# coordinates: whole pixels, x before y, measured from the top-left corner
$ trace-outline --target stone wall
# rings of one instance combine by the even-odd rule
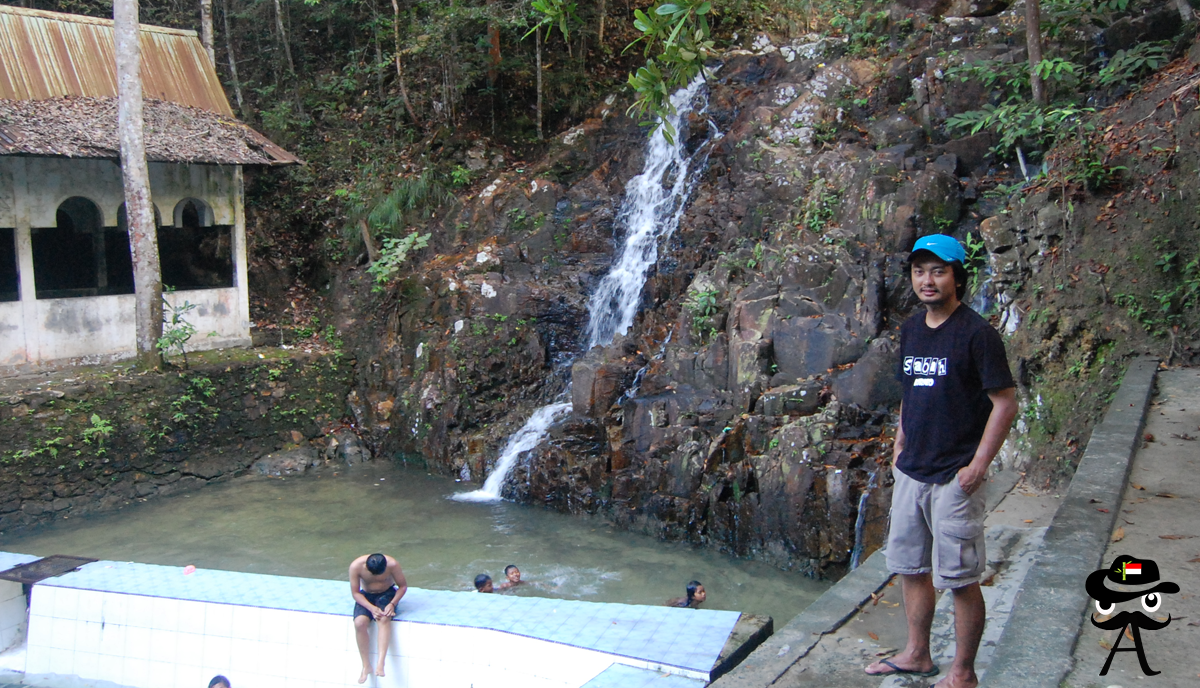
[[[343,419],[352,362],[340,361],[338,356],[288,355],[285,351],[262,349],[214,353],[188,370],[154,374],[133,374],[116,369],[77,369],[55,375],[51,381],[23,387],[7,380],[0,401],[0,532],[64,517],[119,507],[133,500],[168,494],[239,475],[266,457],[255,469],[265,473],[294,472],[323,457],[361,460],[354,437]]]

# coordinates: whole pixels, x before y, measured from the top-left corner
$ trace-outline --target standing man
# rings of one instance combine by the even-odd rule
[[[957,654],[939,688],[975,688],[979,682],[973,666],[985,623],[985,603],[978,583],[986,563],[984,544],[984,482],[988,467],[1005,440],[1017,410],[1014,385],[1000,335],[988,322],[962,303],[966,287],[965,252],[957,240],[941,234],[919,238],[909,259],[912,288],[926,309],[906,321],[901,328],[901,368],[897,375],[905,391],[894,446],[894,483],[887,557],[888,568],[901,576],[908,631],[907,647],[899,654],[867,666],[866,673],[879,676],[897,674],[933,676],[939,672],[930,655],[930,633],[936,598],[934,588],[953,591]]]
[[[390,623],[395,614],[397,604],[407,591],[406,579],[396,560],[389,556],[376,553],[359,557],[352,562],[349,568],[350,585],[355,602],[354,621],[357,643],[362,663],[362,670],[358,683],[365,683],[370,673],[368,626],[373,619],[378,625],[377,634],[378,660],[375,674],[380,677],[385,677],[385,661],[391,633]]]

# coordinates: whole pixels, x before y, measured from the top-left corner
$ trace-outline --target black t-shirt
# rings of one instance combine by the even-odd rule
[[[986,391],[1014,387],[1001,336],[987,321],[965,305],[961,305],[936,329],[926,325],[924,311],[910,318],[901,326],[900,366],[896,376],[904,387],[902,420],[906,444],[896,466],[910,477],[925,483],[945,484],[972,460],[980,442],[993,406]]]

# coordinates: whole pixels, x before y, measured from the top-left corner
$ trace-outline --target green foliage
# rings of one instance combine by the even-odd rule
[[[369,266],[368,271],[374,278],[373,292],[382,292],[385,286],[399,270],[406,259],[410,251],[419,250],[427,246],[431,234],[420,235],[415,231],[402,238],[386,237],[382,240],[383,246],[377,260]]]
[[[677,111],[669,100],[673,91],[688,84],[699,75],[714,46],[707,16],[713,11],[712,3],[707,0],[681,0],[678,2],[657,4],[649,13],[634,9],[634,27],[643,34],[629,45],[626,50],[640,42],[644,45],[643,53],[647,58],[646,64],[628,76],[628,85],[636,92],[636,99],[628,110],[629,114],[637,116],[643,125],[650,125],[652,134],[661,127],[665,138],[673,142],[676,131],[666,120]]]
[[[838,212],[841,202],[841,192],[834,188],[827,189],[823,187],[810,195],[803,208],[801,219],[801,227],[817,234],[823,233]]]
[[[113,430],[113,426],[111,422],[103,419],[97,414],[92,414],[90,418],[90,426],[82,430],[83,442],[90,445],[95,443],[97,448],[95,453],[102,456],[106,454],[105,443],[109,438]]]
[[[1119,293],[1114,295],[1114,304],[1125,309],[1128,316],[1153,336],[1165,336],[1174,328],[1183,324],[1184,318],[1200,307],[1200,256],[1178,268],[1179,252],[1163,242],[1157,245],[1161,252],[1154,265],[1167,277],[1168,287],[1152,290],[1147,301],[1131,293]]]
[[[1149,73],[1162,67],[1170,61],[1169,42],[1164,41],[1142,43],[1128,50],[1119,50],[1098,73],[1097,82],[1104,87],[1128,84],[1137,80]]]
[[[569,40],[570,30],[570,23],[574,20],[577,4],[566,0],[533,0],[531,6],[539,20],[523,37],[527,37],[543,26],[547,26],[551,29],[558,27],[565,43]]]
[[[1000,138],[995,150],[999,156],[1010,157],[1017,146],[1025,142],[1041,147],[1050,147],[1063,135],[1071,132],[1080,116],[1094,112],[1094,108],[1080,108],[1067,105],[1061,106],[1041,107],[1031,102],[1012,101],[999,106],[988,104],[981,109],[958,114],[947,119],[946,127],[974,134],[986,129],[994,132]]]
[[[183,358],[184,367],[187,368],[186,344],[197,331],[194,325],[187,321],[185,316],[198,306],[185,300],[176,306],[171,303],[163,296],[163,334],[156,342],[156,347],[164,357],[176,350]],[[165,288],[165,293],[171,293],[173,289]]]
[[[968,294],[973,295],[977,294],[982,285],[988,258],[986,245],[982,239],[974,234],[968,233],[965,238],[965,245],[966,261],[964,267],[968,274]]]
[[[438,209],[454,201],[453,195],[435,172],[427,169],[418,175],[400,178],[386,195],[366,208],[366,219],[372,229],[384,236],[396,236],[407,226],[427,219]]]
[[[703,337],[710,338],[715,332],[710,319],[719,312],[719,302],[718,298],[720,293],[717,289],[690,291],[684,303],[684,308],[691,314],[693,329]]]

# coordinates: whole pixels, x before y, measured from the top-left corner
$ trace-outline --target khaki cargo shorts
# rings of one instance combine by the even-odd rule
[[[956,589],[979,581],[986,564],[984,536],[984,486],[969,496],[960,488],[957,477],[942,485],[919,482],[893,467],[894,482],[891,511],[891,522],[886,551],[887,565],[890,571],[900,574],[932,573],[933,583],[937,589]]]

